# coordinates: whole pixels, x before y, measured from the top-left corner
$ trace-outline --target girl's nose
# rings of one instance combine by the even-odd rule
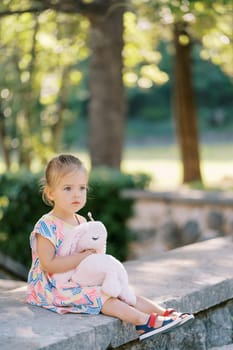
[[[75,190],[74,195],[74,196],[78,198],[79,197],[81,196],[81,191],[79,190]]]

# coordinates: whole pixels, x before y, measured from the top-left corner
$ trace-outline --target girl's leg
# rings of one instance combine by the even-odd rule
[[[154,303],[150,300],[146,298],[141,296],[137,296],[137,298],[135,308],[140,311],[149,314],[156,313],[161,316],[164,314],[165,310],[164,308]]]
[[[137,299],[135,307],[138,310],[142,312],[150,314],[155,313],[156,313],[161,316],[164,315],[165,310],[167,310],[142,296],[137,296]],[[182,321],[180,322],[180,326],[181,325],[188,322],[193,321],[194,317],[192,314],[188,313],[180,313],[174,310],[175,311],[170,312],[168,316],[169,317],[173,319],[176,319],[180,317]]]
[[[120,300],[116,298],[110,298],[104,303],[102,307],[101,312],[106,315],[116,317],[125,322],[130,323],[135,325],[139,325],[146,324],[149,318],[151,313],[158,311],[161,309],[158,309],[154,306],[152,307],[153,304],[150,305],[150,303],[143,299],[137,302],[136,308],[131,306]],[[169,319],[167,317],[157,316],[154,327],[160,327],[165,319]],[[162,314],[162,312],[159,313]]]

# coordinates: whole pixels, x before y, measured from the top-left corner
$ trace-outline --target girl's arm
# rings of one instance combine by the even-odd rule
[[[62,273],[70,270],[75,268],[84,258],[91,254],[95,253],[95,250],[91,249],[77,254],[78,255],[60,256],[55,256],[55,248],[53,244],[46,238],[45,238],[39,234],[37,236],[37,246],[38,254],[40,262],[42,269],[50,273]]]

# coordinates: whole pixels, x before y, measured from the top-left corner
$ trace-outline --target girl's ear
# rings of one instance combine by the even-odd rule
[[[47,198],[51,201],[53,201],[53,196],[51,188],[48,186],[46,186],[44,190],[44,192]]]

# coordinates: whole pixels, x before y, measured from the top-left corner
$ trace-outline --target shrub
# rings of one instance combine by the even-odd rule
[[[33,175],[28,172],[20,172],[15,174],[8,173],[1,176],[0,179],[0,246],[1,251],[28,267],[31,261],[31,254],[29,244],[29,234],[32,230],[33,224],[35,224],[39,217],[48,210],[48,209],[41,199],[38,182],[40,177],[39,174]]]
[[[29,236],[35,223],[42,215],[50,210],[42,201],[38,183],[42,174],[33,174],[26,172],[20,172],[16,174],[6,173],[0,177],[0,250],[14,259],[29,267],[31,262],[31,254],[29,244]],[[90,178],[89,185],[88,199],[86,207],[82,209],[81,214],[86,216],[89,210],[92,214],[94,219],[103,221],[107,228],[108,232],[108,253],[113,255],[122,261],[127,258],[127,250],[128,244],[131,238],[130,233],[127,227],[127,220],[131,216],[133,200],[127,199],[121,197],[121,191],[126,188],[143,188],[148,185],[149,178],[147,175],[139,174],[134,175],[124,174],[112,169],[103,167],[92,171]]]

